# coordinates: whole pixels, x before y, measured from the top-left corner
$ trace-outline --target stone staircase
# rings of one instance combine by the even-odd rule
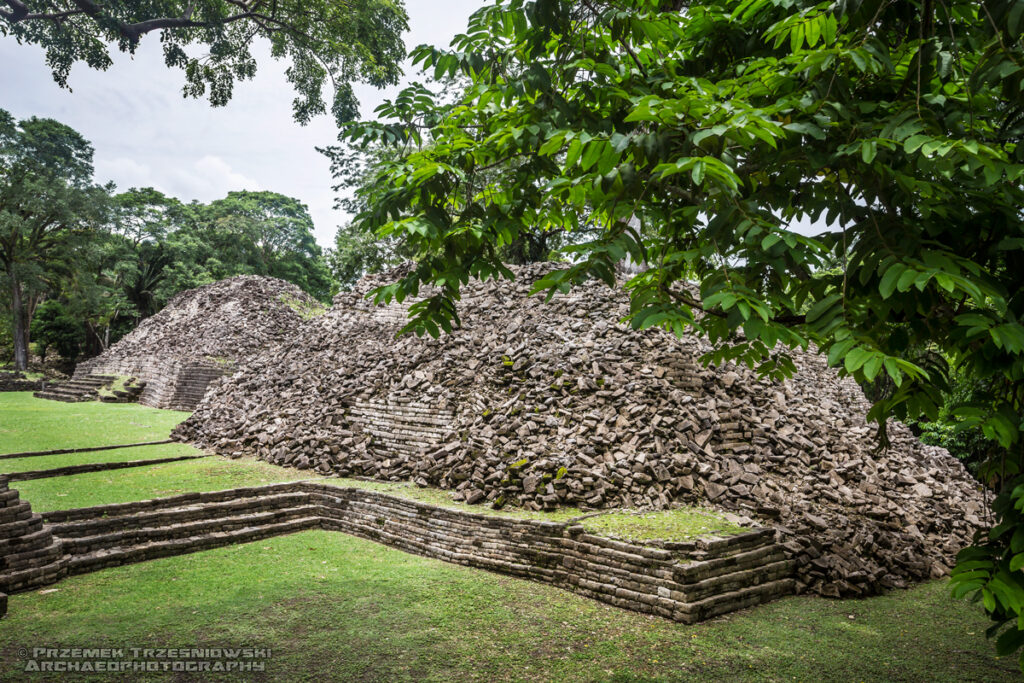
[[[81,377],[77,377],[63,383],[49,386],[40,391],[34,392],[34,397],[65,402],[77,402],[92,401],[97,399],[99,390],[111,384],[119,378],[115,375],[92,374]]]
[[[131,403],[138,402],[139,398],[146,386],[146,383],[137,381],[133,378],[124,384],[124,389],[111,389],[110,394],[99,394],[100,401],[110,403]]]
[[[59,539],[54,538],[51,530],[44,525],[41,515],[33,513],[29,502],[20,500],[19,492],[8,488],[8,478],[0,475],[0,617],[7,603],[5,594],[34,588],[56,582],[66,575],[68,558]]]
[[[48,513],[45,518],[54,536],[59,537],[69,557],[68,574],[79,574],[104,568],[224,546],[319,527],[320,523],[317,507],[310,503],[309,493],[284,490],[277,492],[272,488],[202,494],[152,501]]]
[[[385,400],[360,400],[356,401],[350,413],[353,422],[371,436],[373,446],[382,453],[412,456],[437,445],[454,420],[454,413],[450,410],[439,409],[432,405],[411,401]]]

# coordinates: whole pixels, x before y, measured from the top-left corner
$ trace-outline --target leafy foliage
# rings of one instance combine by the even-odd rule
[[[77,359],[86,344],[81,322],[69,312],[59,300],[49,300],[42,303],[37,309],[31,325],[31,335],[41,350],[39,354],[45,357],[47,348],[53,348],[63,358],[73,362]]]
[[[361,190],[367,208],[358,218],[364,229],[405,240],[418,254],[418,268],[375,294],[380,301],[415,296],[422,285],[436,285],[439,293],[413,305],[408,330],[435,335],[459,323],[455,303],[467,278],[510,277],[501,250],[528,231],[575,231],[588,224],[601,227],[599,237],[564,249],[572,263],[536,282],[536,290],[552,293],[593,276],[613,284],[616,264],[627,258],[647,268],[629,280],[632,326],[695,331],[717,344],[708,362],[741,361],[775,378],[794,371],[784,348],[817,346],[842,373],[879,388],[871,414],[883,431],[886,417],[936,419],[954,371],[983,386],[970,403],[953,407],[955,416],[997,444],[999,482],[1007,486],[1021,469],[1024,402],[1024,229],[1021,222],[1024,118],[1024,52],[1020,38],[1024,6],[1019,0],[726,0],[675,2],[664,0],[499,0],[475,13],[448,50],[421,46],[412,57],[439,78],[461,73],[471,84],[457,102],[441,104],[424,86],[412,86],[377,111],[387,120],[347,126],[348,140],[392,144],[404,151]],[[978,585],[987,608],[1022,614],[1024,586],[1012,583],[1007,603],[993,591],[994,573]],[[1012,531],[991,540],[996,557],[1010,558]],[[810,238],[788,228],[797,220],[813,221],[822,231]],[[498,166],[510,170],[495,179],[485,173]],[[1023,530],[1018,516],[1000,522]]]
[[[313,222],[307,207],[296,199],[273,192],[232,191],[225,198],[204,206],[194,207],[192,224],[183,231],[188,235],[206,243],[202,251],[214,280],[242,273],[266,275],[290,281],[320,300],[328,302],[332,294],[333,281],[313,235]],[[211,261],[215,259],[223,262],[219,269]]]
[[[17,122],[5,111],[0,108],[0,261],[2,284],[7,293],[11,317],[15,369],[27,369],[29,334],[33,310],[48,287],[48,281],[54,270],[62,265],[60,254],[68,254],[77,241],[95,230],[105,213],[106,189],[92,185],[92,147],[81,135],[69,127],[51,119],[32,118]]]
[[[19,41],[42,45],[56,82],[66,88],[71,67],[80,61],[95,69],[106,69],[112,64],[108,45],[116,45],[121,52],[133,53],[144,35],[158,30],[166,66],[181,68],[185,75],[184,95],[195,97],[206,95],[215,107],[230,101],[235,81],[253,78],[257,65],[250,48],[255,39],[262,38],[270,42],[272,57],[291,61],[286,75],[298,94],[292,104],[296,120],[304,123],[327,110],[323,89],[328,80],[335,87],[330,109],[340,124],[359,115],[351,82],[365,82],[379,87],[397,82],[405,52],[400,36],[408,25],[402,0],[348,0],[344,2],[296,0],[158,0],[146,2],[112,2],[89,0],[4,0],[0,5],[0,35],[11,35]],[[197,44],[205,48],[202,56],[195,56],[186,49]]]

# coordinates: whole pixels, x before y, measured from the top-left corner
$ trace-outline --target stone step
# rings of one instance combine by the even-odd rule
[[[33,396],[37,398],[52,400],[63,402],[80,402],[84,400],[79,396],[67,395],[46,391],[41,391],[39,392],[34,392]]]
[[[20,501],[16,504],[11,506],[5,507],[0,506],[0,524],[5,524],[16,521],[30,518],[32,515],[30,503],[26,501]]]
[[[291,492],[256,496],[249,496],[225,501],[187,504],[142,511],[131,511],[121,514],[113,513],[101,518],[95,518],[78,521],[51,522],[52,533],[64,539],[92,536],[119,530],[141,529],[170,524],[179,524],[199,520],[219,519],[247,513],[260,512],[305,506],[309,504],[310,494],[303,492]]]
[[[672,618],[685,623],[694,623],[730,612],[755,606],[794,593],[796,580],[792,578],[785,578],[723,594],[716,595],[707,599],[686,605],[677,611]]]
[[[0,540],[0,555],[4,555],[12,553],[18,553],[45,547],[53,543],[53,535],[49,529],[44,528],[36,532],[13,538]]]
[[[17,520],[0,525],[0,540],[6,540],[35,533],[42,530],[42,517],[39,515],[31,515],[27,519]]]
[[[43,565],[21,569],[6,573],[0,574],[0,592],[11,593],[29,590],[38,587],[54,583],[65,577],[68,572],[68,557],[62,554],[58,554],[53,561]]]
[[[6,508],[19,506],[23,503],[20,499],[18,490],[14,489],[7,489],[7,483],[8,479],[7,475],[0,475],[2,478],[2,488],[0,488],[0,508]]]
[[[254,527],[270,526],[300,518],[318,518],[319,510],[314,504],[246,514],[205,518],[175,524],[122,529],[96,535],[61,538],[65,551],[73,555],[89,554],[103,549],[132,547],[176,539],[194,537],[219,532],[227,532]]]
[[[111,383],[116,380],[90,376],[83,378],[74,378],[63,383],[57,386],[72,388],[94,388]]]
[[[115,375],[102,375],[90,374],[88,375],[78,376],[60,384],[48,386],[43,390],[32,394],[38,398],[67,402],[78,402],[96,400],[99,389],[112,383],[119,378]]]
[[[309,516],[261,526],[247,527],[225,532],[216,532],[124,547],[119,546],[95,551],[87,554],[70,557],[67,566],[68,573],[76,574],[94,571],[98,569],[193,552],[228,545],[247,542],[319,527],[320,521],[319,516]]]
[[[698,602],[714,596],[736,591],[748,587],[768,583],[792,576],[795,565],[795,560],[781,560],[767,564],[710,578],[687,586],[678,595],[671,595],[672,598],[685,602]]]
[[[683,564],[674,568],[673,573],[676,580],[681,583],[693,583],[703,581],[710,578],[780,561],[786,559],[788,555],[786,550],[781,544],[770,544],[728,556]]]
[[[170,497],[63,510],[56,510],[43,513],[44,521],[54,526],[68,524],[74,522],[93,522],[102,518],[106,519],[132,517],[142,513],[174,510],[247,499],[267,499],[284,494],[310,494],[299,482],[280,482],[280,483],[198,493],[188,493]]]
[[[64,387],[50,387],[36,393],[43,394],[47,394],[55,396],[68,396],[72,398],[76,398],[86,395],[91,395],[96,392],[92,390],[85,391]]]
[[[58,560],[64,555],[62,543],[56,542],[42,548],[10,554],[0,557],[0,575],[29,568],[44,566],[52,563]]]

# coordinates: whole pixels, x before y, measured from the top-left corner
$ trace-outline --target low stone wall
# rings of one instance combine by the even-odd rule
[[[26,379],[15,373],[0,372],[0,392],[8,392],[37,391],[42,389],[47,385],[47,380],[32,380]]]
[[[176,410],[193,410],[202,399],[212,382],[230,370],[230,366],[203,360],[185,360],[161,358],[143,358],[107,361],[98,358],[78,364],[74,377],[79,378],[94,374],[102,374],[131,376],[146,383],[138,403],[152,407]]]
[[[771,600],[794,591],[793,563],[771,529],[759,529],[733,537],[701,539],[685,543],[631,543],[589,534],[580,524],[498,517],[438,507],[361,489],[335,487],[314,482],[292,482],[274,485],[183,495],[162,499],[50,512],[31,531],[54,537],[47,545],[60,551],[58,563],[48,554],[47,572],[37,578],[50,583],[62,576],[313,528],[340,531],[424,556],[544,582],[620,607],[690,623]],[[6,584],[0,569],[0,590],[16,591],[29,587],[22,583]]]
[[[210,457],[205,455],[187,455],[139,460],[92,463],[39,470],[33,470],[14,472],[7,475],[10,481],[23,481],[81,474],[86,473],[150,466]]]
[[[762,529],[729,538],[698,540],[691,544],[669,544],[664,547],[619,541],[586,533],[582,525],[497,517],[430,506],[369,491],[306,484],[314,500],[322,506],[322,528],[341,531],[429,557],[545,582],[619,607],[690,623],[765,602],[794,591],[793,561],[787,558],[785,548],[775,543],[775,530]]]
[[[4,603],[3,594],[27,590],[52,583],[66,576],[67,557],[60,541],[53,535],[50,527],[46,525],[40,515],[33,513],[28,502],[20,500],[19,491],[8,488],[8,477],[0,474],[0,603]],[[0,604],[0,616],[6,609],[5,604]]]

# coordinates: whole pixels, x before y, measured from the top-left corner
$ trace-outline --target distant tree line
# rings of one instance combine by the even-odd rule
[[[17,369],[26,369],[31,342],[39,355],[55,352],[69,362],[101,352],[149,316],[160,310],[175,293],[239,274],[268,275],[292,282],[319,300],[328,301],[337,285],[313,236],[313,222],[305,205],[296,199],[273,192],[237,191],[210,203],[185,203],[149,187],[117,193],[113,185],[98,185],[93,178],[93,147],[78,132],[52,119],[31,118],[17,122],[6,110],[0,112],[0,363],[12,362]]]

